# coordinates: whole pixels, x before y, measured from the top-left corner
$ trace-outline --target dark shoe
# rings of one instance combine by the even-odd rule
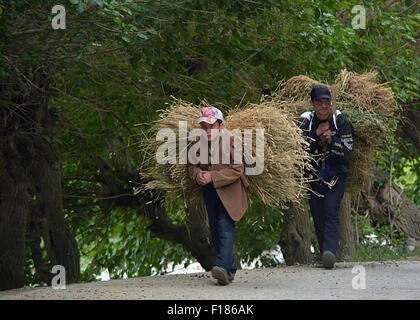
[[[230,283],[227,272],[222,268],[217,266],[214,266],[211,271],[213,278],[217,279],[219,284],[222,285],[227,285]]]
[[[326,269],[332,269],[334,266],[335,260],[336,262],[336,258],[335,256],[332,252],[328,251],[324,251],[322,257],[323,264]]]
[[[231,282],[233,282],[235,275],[235,273],[228,273],[228,280]]]

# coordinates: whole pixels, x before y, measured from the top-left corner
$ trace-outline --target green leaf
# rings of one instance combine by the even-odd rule
[[[142,39],[148,40],[149,39],[147,35],[143,33],[138,33],[137,36]]]
[[[115,17],[114,20],[120,27],[122,25],[122,21],[121,21],[120,17]]]

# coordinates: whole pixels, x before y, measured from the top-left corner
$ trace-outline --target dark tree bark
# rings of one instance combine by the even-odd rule
[[[0,145],[0,290],[5,290],[24,286],[24,271],[25,231],[28,213],[31,205],[31,200],[29,192],[30,182],[27,175],[28,171],[28,156],[27,141],[13,133],[10,135],[2,135]]]
[[[284,222],[282,231],[281,231],[279,244],[280,246],[287,265],[300,264],[311,264],[311,253],[310,249],[311,243],[311,227],[308,213],[304,199],[302,199],[301,206],[290,205],[289,209],[284,214]]]
[[[402,113],[401,115],[402,121],[400,121],[397,133],[403,138],[406,144],[406,140],[411,141],[420,154],[420,129],[418,124],[420,123],[420,108],[415,108],[415,104],[420,105],[420,101],[418,100],[402,104]]]
[[[389,224],[391,228],[391,232],[399,234],[404,234],[404,236],[416,239],[420,239],[420,211],[405,194],[394,185],[390,186],[389,182],[382,185],[376,182],[368,187],[367,192],[363,193],[360,211],[366,214],[367,213],[375,222],[382,221],[381,223]]]
[[[41,232],[40,227],[42,223],[41,215],[37,211],[34,207],[33,210],[30,214],[28,233],[30,249],[31,249],[31,255],[34,263],[35,269],[43,283],[51,283],[52,277],[51,268],[43,258],[43,251],[41,247]]]
[[[212,245],[211,236],[208,220],[207,212],[203,201],[202,200],[198,203],[190,203],[187,207],[187,219],[186,224],[188,232],[188,239],[189,245],[186,247],[190,248],[192,254],[200,263],[205,270],[209,271],[214,266],[216,259],[216,252]]]
[[[209,271],[214,265],[216,257],[215,251],[211,243],[211,238],[207,218],[206,210],[202,202],[195,204],[188,204],[187,211],[186,224],[181,226],[173,224],[170,220],[164,208],[158,203],[156,202],[146,208],[146,216],[154,222],[147,228],[156,236],[162,239],[168,240],[177,244],[181,244],[190,251],[194,258],[196,258],[205,270]]]
[[[31,226],[37,230],[44,240],[49,259],[50,270],[55,265],[61,265],[65,267],[66,275],[66,282],[70,283],[79,281],[80,275],[80,256],[77,244],[67,227],[64,218],[62,199],[61,170],[61,163],[58,155],[58,151],[54,143],[48,143],[44,139],[40,138],[36,140],[36,148],[38,152],[32,167],[32,172],[35,184],[37,203],[34,212],[35,218],[31,220]]]
[[[53,74],[53,70],[50,65],[41,65],[25,74],[11,73],[9,86],[1,86],[0,92],[11,101],[12,107],[2,114],[1,123],[0,179],[1,183],[0,190],[0,289],[18,288],[24,286],[24,259],[26,230],[29,225],[28,237],[36,267],[40,270],[42,279],[50,280],[47,269],[58,263],[66,268],[66,282],[79,281],[80,269],[79,254],[76,243],[65,225],[62,203],[61,180],[61,166],[56,144],[52,141],[55,134],[54,129],[55,113],[48,109],[49,95],[49,87]],[[40,245],[41,236],[45,243],[49,261],[43,261]]]
[[[340,206],[339,215],[340,231],[340,235],[339,246],[337,252],[337,256],[338,260],[349,259],[354,255],[356,247],[355,246],[355,236],[354,229],[351,222],[351,197],[349,193],[345,193],[341,202]]]

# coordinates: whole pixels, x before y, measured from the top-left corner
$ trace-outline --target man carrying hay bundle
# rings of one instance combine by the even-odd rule
[[[233,248],[235,233],[235,222],[241,219],[247,208],[247,202],[246,189],[249,185],[244,173],[244,165],[242,161],[234,161],[235,155],[241,154],[235,149],[234,138],[224,127],[224,119],[220,110],[212,106],[201,109],[198,122],[208,143],[209,156],[219,152],[218,161],[203,161],[195,165],[189,164],[189,175],[196,184],[200,185],[208,216],[211,234],[212,242],[217,254],[215,266],[211,270],[213,276],[220,285],[227,285],[233,281],[236,271],[233,253]],[[227,163],[221,159],[226,159],[226,154],[228,159]],[[226,140],[230,146],[226,148]]]
[[[341,112],[335,109],[335,91],[332,99],[330,90],[325,85],[315,85],[311,91],[311,101],[314,111],[303,112],[299,121],[299,126],[303,131],[303,136],[308,145],[303,146],[305,150],[314,156],[313,166],[314,170],[313,174],[315,179],[310,184],[311,189],[308,194],[310,209],[314,222],[316,234],[322,259],[316,266],[330,269],[334,267],[339,238],[339,207],[346,188],[346,180],[348,169],[347,159],[353,149],[353,126]],[[331,111],[331,99],[334,103]]]

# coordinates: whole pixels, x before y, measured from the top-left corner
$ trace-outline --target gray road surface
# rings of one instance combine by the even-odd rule
[[[50,287],[18,289],[0,292],[0,300],[7,299],[31,300],[36,299],[113,299],[156,299],[171,300],[184,299],[191,300],[200,299],[231,300],[244,299],[248,300],[299,299],[411,299],[420,300],[420,261],[397,261],[391,262],[338,263],[333,270],[320,269],[309,266],[294,266],[247,270],[239,270],[233,283],[227,286],[219,286],[211,277],[209,272],[192,274],[159,276],[66,285],[66,289],[54,289]],[[354,289],[352,285],[363,286],[361,269],[354,268],[357,264],[364,267],[366,288]]]

